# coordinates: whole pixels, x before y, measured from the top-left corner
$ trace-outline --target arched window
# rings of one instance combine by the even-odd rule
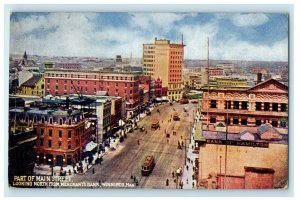
[[[53,124],[53,118],[49,118],[50,125],[51,124]]]
[[[62,124],[63,121],[61,117],[59,120],[59,125],[63,125]]]
[[[41,120],[43,124],[44,122],[45,124],[45,118],[43,116]]]
[[[70,118],[68,121],[68,125],[71,125],[72,121]]]

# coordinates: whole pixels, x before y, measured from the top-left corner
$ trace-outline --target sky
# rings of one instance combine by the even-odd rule
[[[209,50],[210,59],[229,60],[281,61],[288,61],[288,15],[281,13],[61,13],[57,12],[47,13],[16,12],[11,14],[10,23],[10,53],[14,54],[16,53],[23,54],[25,50],[30,55],[34,54],[48,56],[77,56],[108,57],[113,58],[117,55],[122,55],[123,58],[130,57],[131,52],[134,58],[142,58],[142,44],[154,43],[154,38],[171,40],[171,43],[181,43],[181,35],[183,35],[185,47],[184,59],[207,59],[207,38],[209,38]]]

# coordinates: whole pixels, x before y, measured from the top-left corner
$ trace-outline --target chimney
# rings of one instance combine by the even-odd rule
[[[183,46],[183,33],[182,35],[182,39],[181,42]]]
[[[258,85],[261,81],[262,83],[262,73],[258,73],[257,76],[257,83]]]

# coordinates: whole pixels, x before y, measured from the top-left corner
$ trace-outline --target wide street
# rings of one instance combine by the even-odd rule
[[[176,188],[176,183],[172,175],[172,171],[176,172],[177,168],[184,167],[185,151],[185,145],[182,149],[178,149],[178,141],[186,141],[188,145],[190,136],[190,128],[193,116],[193,112],[195,112],[197,104],[193,104],[191,103],[183,105],[179,103],[175,103],[171,106],[167,102],[157,107],[152,111],[151,115],[146,117],[137,124],[141,127],[141,126],[145,127],[146,131],[142,132],[138,129],[131,133],[127,133],[127,137],[124,142],[120,143],[115,151],[111,151],[106,155],[101,165],[95,165],[84,174],[81,175],[77,174],[72,176],[72,182],[79,182],[83,181],[90,182],[98,182],[98,181],[110,183],[133,183],[132,175],[138,180],[138,184],[137,188]],[[156,164],[150,176],[141,176],[141,167],[145,158],[148,155],[154,155]],[[159,119],[160,125],[160,129],[155,130],[151,129],[151,124],[153,119]],[[176,112],[178,112],[180,119],[179,121],[175,121],[170,117]],[[166,138],[166,133],[170,133],[170,138]],[[166,186],[166,180],[169,179],[169,186]],[[183,112],[185,107],[188,112]],[[177,134],[173,135],[174,130]],[[92,170],[94,167],[94,175]],[[159,109],[160,113],[156,111]],[[180,181],[180,176],[178,180]]]

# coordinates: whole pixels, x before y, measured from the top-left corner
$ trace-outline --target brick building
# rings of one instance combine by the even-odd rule
[[[55,69],[45,69],[45,93],[46,95],[50,94],[54,96],[60,95],[75,94],[77,93],[85,95],[96,95],[98,91],[107,91],[108,96],[113,96],[122,97],[126,102],[125,107],[127,112],[133,115],[137,108],[139,104],[139,78],[140,74],[138,73],[106,72],[108,71],[89,71],[77,70]]]
[[[252,87],[221,87],[209,89],[204,87],[203,90],[204,91],[201,110],[203,125],[203,130],[217,131],[217,125],[220,123],[226,124],[228,128],[228,133],[239,133],[244,130],[248,130],[255,134],[259,126],[265,123],[269,123],[281,133],[283,134],[287,134],[288,128],[288,87],[273,79],[269,79]]]
[[[40,107],[24,108],[14,108],[9,110],[9,117],[10,121],[22,122],[24,124],[33,124],[35,133],[37,138],[36,141],[36,158],[37,163],[42,163],[52,165],[71,165],[81,160],[83,156],[83,151],[86,144],[93,140],[95,133],[95,127],[94,123],[88,121],[80,110],[65,110],[53,107],[48,108],[47,106],[41,105]]]

